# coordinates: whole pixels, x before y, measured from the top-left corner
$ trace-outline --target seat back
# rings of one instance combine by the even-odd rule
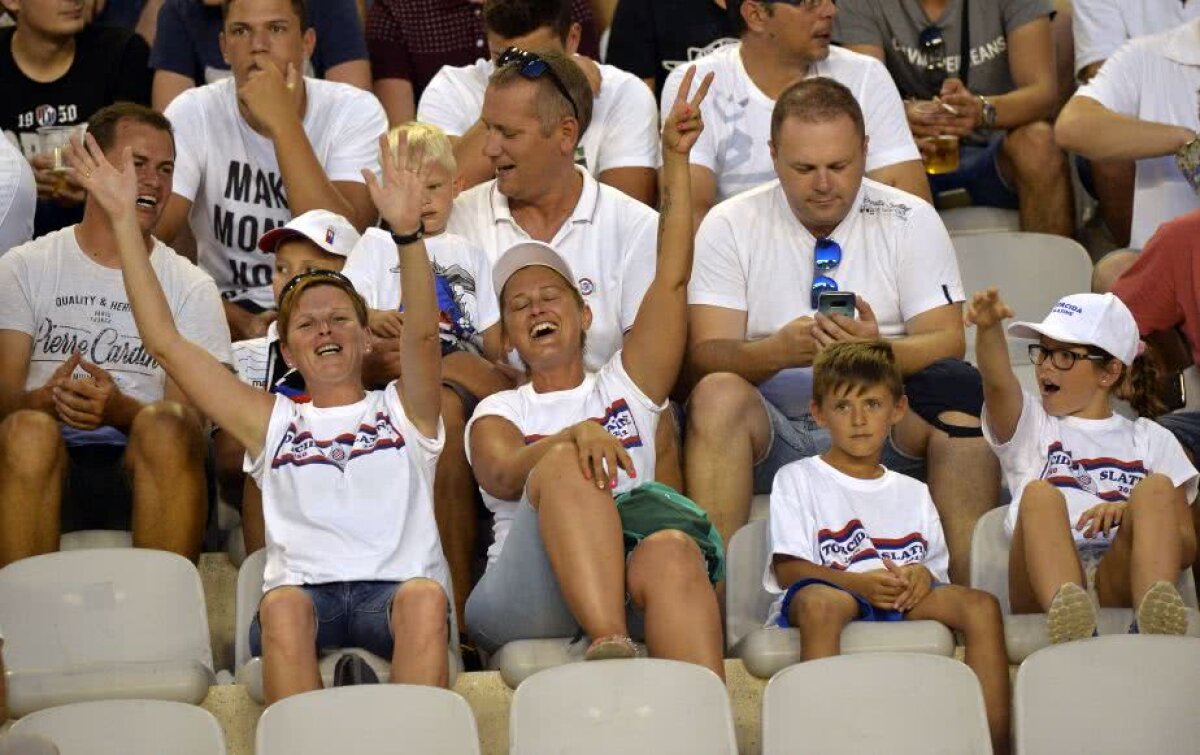
[[[1200,717],[1195,714],[1195,702],[1200,696],[1200,643],[1195,638],[1142,635],[1113,635],[1048,647],[1031,654],[1020,667],[1016,678],[1013,715],[1016,752],[1103,755],[1123,753],[1194,753],[1200,740]],[[1110,722],[1091,732],[1083,721]]]
[[[594,755],[624,752],[647,752],[686,755],[735,755],[737,748],[733,717],[727,690],[716,674],[698,665],[659,659],[633,659],[561,665],[532,675],[515,691],[510,712],[509,751],[523,755],[569,752],[575,755]]]
[[[872,653],[832,657],[794,665],[773,676],[763,695],[762,728],[763,755],[792,755],[796,753],[855,754],[864,752],[986,754],[992,753],[982,693],[977,678],[964,663],[935,655],[900,653]],[[913,694],[913,685],[919,686],[920,694]]]
[[[18,720],[11,729],[10,736],[40,738],[53,744],[60,755],[159,755],[164,752],[180,755],[224,755],[226,751],[222,729],[212,714],[202,708],[184,703],[155,700],[106,700],[59,706],[32,713]]]
[[[324,755],[328,753],[366,753],[409,752],[433,755],[468,755],[481,752],[475,719],[465,698],[447,690],[423,686],[386,684],[334,688],[296,695],[277,702],[266,709],[257,723],[255,752],[259,755]]]
[[[757,520],[749,523],[738,530],[731,539],[727,550],[726,587],[726,643],[731,652],[750,632],[763,627],[774,597],[761,584],[768,559],[768,520]]]

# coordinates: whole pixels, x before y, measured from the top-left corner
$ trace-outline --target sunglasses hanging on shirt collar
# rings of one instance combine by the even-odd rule
[[[829,238],[818,238],[814,250],[814,273],[811,291],[811,308],[815,311],[818,307],[820,294],[824,292],[834,292],[838,290],[838,283],[827,274],[838,267],[842,259],[842,249],[838,243]]]

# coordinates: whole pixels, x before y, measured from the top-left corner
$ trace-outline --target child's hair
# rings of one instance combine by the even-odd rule
[[[836,343],[821,351],[813,362],[813,400],[819,403],[829,395],[842,388],[860,392],[873,386],[883,385],[897,401],[904,395],[903,379],[891,345],[881,340],[864,342]]]
[[[457,174],[457,167],[451,143],[444,131],[436,125],[415,121],[411,121],[392,128],[388,134],[389,148],[394,152],[397,148],[401,134],[406,135],[409,146],[419,146],[423,148],[427,159],[433,159],[453,176]]]
[[[1115,384],[1112,394],[1127,401],[1140,417],[1154,418],[1166,413],[1167,409],[1160,396],[1160,383],[1163,370],[1159,357],[1152,350],[1147,350],[1137,357],[1130,368],[1122,364],[1122,376]],[[1110,360],[1115,358],[1107,352],[1096,347],[1089,347],[1089,352],[1103,356]]]

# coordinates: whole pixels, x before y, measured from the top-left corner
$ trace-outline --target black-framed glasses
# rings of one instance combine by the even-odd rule
[[[1040,344],[1029,344],[1028,349],[1029,358],[1032,364],[1041,366],[1049,358],[1053,366],[1059,370],[1066,371],[1072,369],[1079,360],[1095,361],[1100,363],[1107,362],[1110,357],[1098,354],[1082,354],[1066,349],[1057,349],[1046,347]]]
[[[575,119],[579,121],[579,109],[574,99],[565,84],[551,66],[542,58],[538,54],[515,47],[509,47],[501,53],[497,60],[497,66],[502,67],[512,64],[519,65],[518,72],[527,79],[534,80],[545,74],[571,106]]]
[[[839,266],[842,260],[842,249],[838,243],[829,238],[818,238],[814,250],[814,273],[811,294],[811,308],[815,310],[818,306],[820,293],[838,291],[838,283],[827,274]]]
[[[316,268],[298,274],[289,280],[282,289],[279,298],[280,305],[296,287],[304,280],[312,278],[323,278],[342,286],[351,291],[355,290],[352,281],[341,273],[330,269]]]
[[[945,78],[947,74],[946,46],[942,29],[936,25],[932,25],[921,31],[918,38],[919,48],[925,60],[924,69],[926,73]]]

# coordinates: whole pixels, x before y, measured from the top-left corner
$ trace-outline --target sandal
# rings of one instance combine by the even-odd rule
[[[588,648],[584,657],[586,661],[636,658],[638,654],[637,647],[630,637],[623,635],[608,635],[594,640]]]

